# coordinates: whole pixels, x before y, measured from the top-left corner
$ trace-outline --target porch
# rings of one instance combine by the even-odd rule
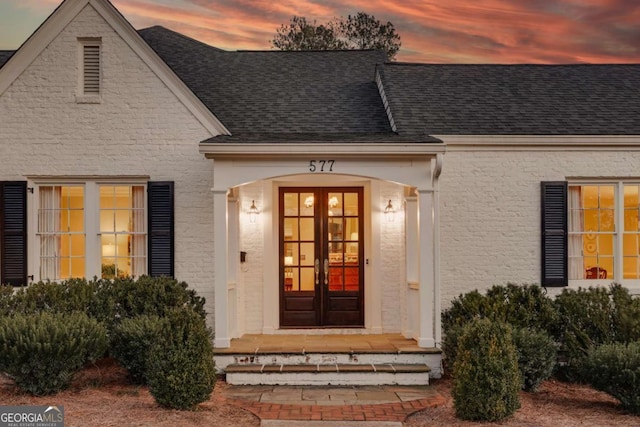
[[[438,378],[441,374],[441,351],[437,348],[421,348],[414,339],[408,339],[399,334],[360,334],[356,332],[339,334],[301,334],[283,335],[246,334],[242,338],[232,339],[230,347],[214,349],[217,372],[226,374],[227,382],[231,384],[333,385],[376,385],[387,384],[410,385],[427,385],[430,377]]]

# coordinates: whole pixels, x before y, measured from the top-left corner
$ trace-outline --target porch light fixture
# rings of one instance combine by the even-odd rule
[[[256,223],[257,221],[257,217],[259,213],[259,211],[256,205],[254,200],[252,200],[252,203],[249,209],[248,213],[250,221],[250,223]]]
[[[390,199],[387,205],[384,210],[384,214],[387,222],[393,222],[395,218],[395,210],[392,204],[391,200]]]

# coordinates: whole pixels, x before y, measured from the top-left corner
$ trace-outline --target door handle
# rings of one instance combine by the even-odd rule
[[[328,283],[329,264],[329,260],[325,258],[324,263],[324,284],[327,285]]]
[[[320,262],[317,258],[315,261],[315,284],[318,285],[319,283]]]

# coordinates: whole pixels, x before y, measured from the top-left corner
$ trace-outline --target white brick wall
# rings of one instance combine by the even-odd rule
[[[213,313],[212,277],[214,273],[212,235],[211,162],[198,153],[198,142],[211,136],[184,106],[92,7],[87,6],[0,97],[0,180],[21,180],[30,175],[48,175],[66,177],[93,175],[108,176],[131,175],[147,175],[153,180],[175,180],[176,228],[176,275],[207,298],[207,312]],[[78,81],[78,37],[102,37],[102,102],[98,104],[76,104],[76,92]]]
[[[541,272],[540,201],[540,181],[563,180],[573,177],[640,177],[640,153],[636,151],[597,150],[569,151],[471,151],[463,152],[450,150],[444,157],[444,165],[440,180],[441,220],[441,288],[444,309],[458,295],[474,289],[485,290],[496,284],[503,285],[508,282],[523,283],[540,283]]]

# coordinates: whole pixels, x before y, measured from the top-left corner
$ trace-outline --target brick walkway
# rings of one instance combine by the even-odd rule
[[[356,421],[385,421],[402,422],[411,414],[422,409],[439,406],[445,403],[444,397],[430,387],[391,386],[343,387],[345,388],[329,387],[245,386],[228,386],[224,392],[224,400],[251,412],[263,420]]]

